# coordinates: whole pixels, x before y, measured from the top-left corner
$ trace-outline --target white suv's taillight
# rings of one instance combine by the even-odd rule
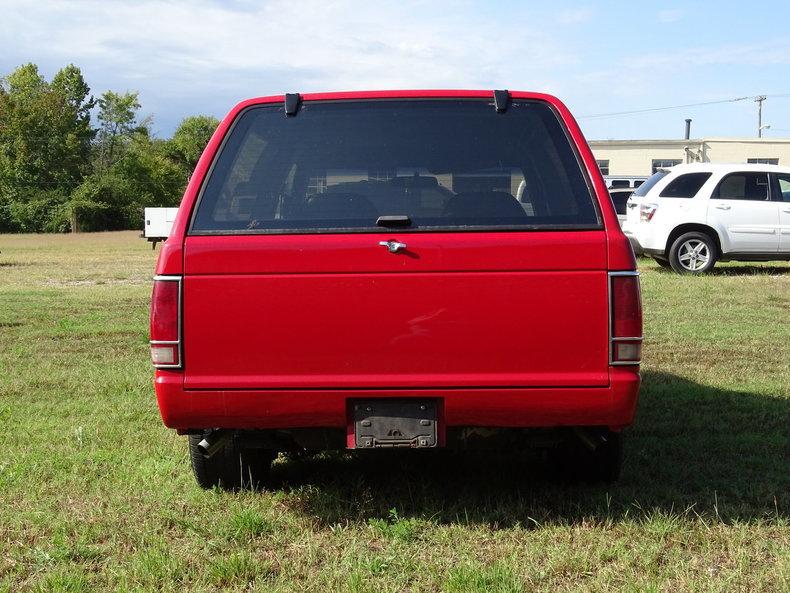
[[[152,364],[157,368],[181,368],[181,276],[155,276],[152,294],[150,321],[150,347]]]
[[[609,272],[610,316],[610,365],[630,365],[639,364],[641,360],[642,336],[642,309],[640,288],[638,272]]]
[[[652,203],[649,203],[640,205],[640,220],[645,222],[649,222],[653,217],[658,207],[658,204]]]

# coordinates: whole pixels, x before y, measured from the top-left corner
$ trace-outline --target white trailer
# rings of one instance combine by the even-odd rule
[[[168,237],[172,228],[178,208],[167,208],[158,207],[154,208],[144,208],[144,229],[141,236],[153,244],[154,249],[157,242],[166,240]]]

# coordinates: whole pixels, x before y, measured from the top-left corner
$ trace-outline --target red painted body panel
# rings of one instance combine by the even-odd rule
[[[572,426],[608,426],[614,430],[632,424],[636,409],[640,379],[637,367],[612,368],[611,383],[607,387],[587,388],[477,389],[319,390],[184,390],[176,373],[157,370],[156,389],[160,411],[166,427],[186,429],[201,426],[248,429],[310,427],[328,427],[343,428],[347,426],[346,408],[348,399],[365,399],[382,397],[415,398],[442,398],[444,406],[444,422],[449,426],[529,427]]]
[[[185,386],[190,389],[336,387],[543,386],[606,385],[608,378],[606,275],[600,272],[511,273],[361,274],[234,276],[186,277],[184,287]],[[572,312],[567,310],[570,299],[576,299]],[[604,315],[584,314],[598,310]]]
[[[187,262],[185,272],[189,276],[220,274],[283,274],[467,272],[550,271],[560,269],[574,271],[606,271],[606,235],[604,231],[540,232],[412,233],[388,230],[379,233],[332,234],[316,235],[194,236],[186,237]],[[396,239],[407,244],[407,249],[394,256],[378,245],[381,240]]]
[[[185,386],[190,389],[388,387],[605,385],[608,381],[607,298],[604,232],[572,233],[442,233],[262,236],[244,237],[189,237],[186,242],[184,325],[187,364]],[[377,243],[394,236],[408,243],[407,252],[391,255]]]
[[[566,128],[595,191],[605,231],[420,233],[397,232],[311,235],[186,236],[186,230],[204,178],[229,127],[242,110],[252,105],[283,102],[282,94],[240,102],[221,123],[204,152],[186,190],[170,236],[159,256],[157,274],[185,274],[183,310],[184,371],[157,370],[155,385],[164,424],[181,429],[208,427],[246,428],[345,427],[348,399],[367,397],[441,397],[447,426],[517,426],[606,425],[617,429],[633,421],[639,386],[638,366],[610,367],[608,361],[607,271],[636,269],[633,253],[621,229],[592,153],[568,109],[557,98],[537,93],[510,92],[513,99],[544,100],[555,109]],[[302,101],[442,97],[492,98],[492,92],[443,90],[303,94]],[[409,245],[406,253],[390,254],[376,244],[394,238]]]

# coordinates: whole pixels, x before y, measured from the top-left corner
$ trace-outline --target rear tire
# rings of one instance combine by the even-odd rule
[[[671,265],[669,261],[669,260],[666,259],[661,257],[655,256],[653,256],[654,261],[662,268],[671,269]]]
[[[680,274],[703,274],[711,270],[714,266],[718,257],[718,250],[714,240],[710,235],[700,232],[690,232],[680,235],[672,244],[669,251],[669,262],[673,270]]]
[[[236,437],[231,438],[222,450],[218,451],[208,459],[197,446],[209,431],[199,434],[189,436],[189,451],[192,468],[197,483],[204,489],[210,489],[217,486],[226,490],[251,489],[260,489],[265,486],[273,460],[275,456],[275,452],[263,449],[248,449],[239,447]]]

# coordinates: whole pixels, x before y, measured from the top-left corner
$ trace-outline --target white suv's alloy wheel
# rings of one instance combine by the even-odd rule
[[[678,259],[682,267],[693,272],[699,271],[705,268],[710,260],[710,253],[708,247],[703,241],[696,239],[689,239],[680,246],[678,253]]]

